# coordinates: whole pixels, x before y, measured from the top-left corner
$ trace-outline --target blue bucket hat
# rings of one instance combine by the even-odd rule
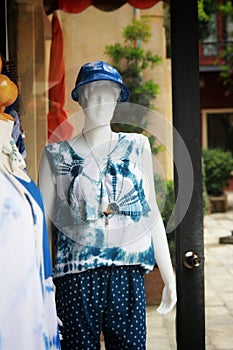
[[[119,102],[124,102],[128,99],[129,95],[129,91],[127,87],[123,83],[122,78],[118,71],[113,67],[107,63],[103,61],[97,61],[95,62],[91,62],[84,64],[81,68],[79,72],[76,80],[75,87],[72,91],[72,99],[78,102],[79,100],[78,89],[79,87],[89,83],[102,80],[106,80],[114,82],[118,84],[121,88],[121,92],[119,98]]]

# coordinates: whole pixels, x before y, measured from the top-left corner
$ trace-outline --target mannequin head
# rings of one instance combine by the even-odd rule
[[[86,117],[86,122],[93,126],[98,125],[105,124],[110,122],[112,118],[121,90],[119,86],[115,83],[111,81],[100,80],[86,84],[80,87],[78,91],[79,97],[79,103],[83,109]]]

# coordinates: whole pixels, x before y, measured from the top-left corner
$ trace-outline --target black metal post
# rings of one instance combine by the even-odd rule
[[[191,158],[194,178],[192,198],[186,214],[176,230],[177,288],[178,297],[177,310],[177,350],[205,350],[205,325],[204,292],[204,257],[203,234],[202,182],[200,130],[199,73],[198,44],[198,31],[197,0],[171,0],[171,34],[172,56],[172,80],[173,102],[173,122],[174,126],[182,138],[187,148]],[[182,177],[185,181],[186,170],[180,148],[174,140],[175,178],[175,190],[177,194],[183,186],[183,181],[180,181],[179,174],[182,173]],[[188,251],[196,253],[201,259],[201,264],[197,267],[189,269],[183,265],[183,256]],[[178,220],[182,213],[183,208],[178,208],[176,214]]]

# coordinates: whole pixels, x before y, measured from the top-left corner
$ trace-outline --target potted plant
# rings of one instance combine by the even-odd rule
[[[227,209],[227,198],[224,190],[228,183],[231,173],[233,169],[233,158],[231,152],[217,148],[215,149],[205,149],[202,151],[203,157],[203,164],[205,172],[205,180],[206,188],[211,207],[211,212],[225,212]]]

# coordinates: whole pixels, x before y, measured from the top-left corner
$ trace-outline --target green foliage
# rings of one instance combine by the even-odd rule
[[[232,1],[228,1],[225,3],[221,3],[220,2],[219,9],[224,17],[227,18],[228,18],[233,21],[233,6]]]
[[[216,14],[217,10],[217,1],[215,0],[198,0],[198,14],[199,34],[199,39],[200,41],[206,38],[210,35],[216,24],[215,25],[215,20],[213,19],[213,15]]]
[[[233,44],[231,43],[227,45],[227,46],[221,53],[220,57],[221,67],[220,77],[222,78],[223,84],[224,85],[227,87],[227,93],[228,95],[233,93]]]
[[[216,28],[217,22],[215,18],[218,13],[226,20],[233,21],[233,5],[231,0],[220,2],[216,0],[198,0],[198,12],[199,34],[199,40],[201,41],[209,37],[212,32],[217,30]],[[233,45],[230,41],[221,51],[217,60],[216,63],[220,65],[221,67],[220,77],[223,83],[227,88],[227,93],[228,95],[233,93]]]
[[[218,6],[218,1],[216,0],[198,0],[198,20],[201,21],[210,21],[211,17],[212,14],[216,13]]]
[[[149,140],[151,151],[153,155],[155,155],[159,153],[159,152],[163,150],[163,145],[159,144],[157,144],[157,140],[155,136],[147,134],[146,132],[142,132],[148,137]]]
[[[154,83],[152,79],[149,80],[145,82],[145,83],[138,86],[134,86],[133,90],[130,97],[132,101],[137,104],[142,105],[149,108],[153,108],[154,107],[151,103],[151,100],[157,95],[159,90],[159,86],[158,85]]]
[[[145,43],[147,43],[152,36],[152,34],[147,19],[139,21],[133,18],[132,25],[125,26],[127,27],[123,30],[123,37],[127,43],[128,41],[130,45],[133,44],[136,46],[138,45],[138,40],[140,40]]]
[[[223,82],[223,83],[227,88],[227,93],[228,95],[233,93],[233,43],[229,42],[226,47],[222,50],[220,54],[219,61],[221,65],[221,69],[220,76]],[[228,1],[225,3],[220,4],[219,9],[224,18],[227,19],[232,22],[233,20],[233,6],[231,1]]]
[[[233,160],[231,152],[226,152],[220,149],[206,149],[202,151],[205,171],[206,185],[207,192],[209,195],[213,195],[217,196],[223,194],[225,188],[231,172],[233,169]]]

